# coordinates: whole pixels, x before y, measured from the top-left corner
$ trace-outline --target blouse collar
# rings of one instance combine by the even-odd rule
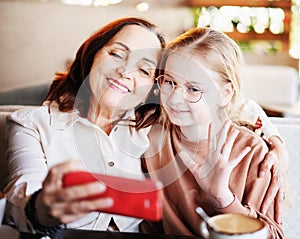
[[[48,106],[48,110],[50,115],[50,124],[53,128],[58,129],[65,129],[71,127],[76,123],[79,122],[89,126],[95,126],[95,124],[90,121],[86,118],[81,116],[79,111],[76,109],[66,112],[61,112],[58,107],[58,104],[55,102],[45,102],[44,105]],[[129,110],[124,114],[123,119],[133,119],[135,118],[134,109],[130,109],[132,110]]]

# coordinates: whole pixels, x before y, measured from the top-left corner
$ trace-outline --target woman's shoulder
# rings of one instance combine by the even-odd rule
[[[7,121],[10,122],[14,122],[24,126],[33,125],[33,124],[41,119],[46,119],[44,118],[49,117],[49,105],[47,104],[43,104],[45,105],[37,106],[27,106],[14,112],[9,115],[8,114]]]
[[[255,148],[265,151],[268,151],[268,146],[265,140],[258,134],[245,126],[241,126],[236,124],[233,124],[233,128],[234,127],[239,130],[239,134],[237,138],[237,141],[246,146],[250,146],[252,149]]]
[[[263,161],[266,154],[269,150],[269,148],[267,144],[262,137],[244,126],[239,126],[235,125],[239,131],[239,135],[237,137],[236,141],[234,142],[234,146],[236,154],[237,156],[244,148],[249,146],[251,148],[250,152],[248,152],[242,160],[241,162],[249,162],[245,165],[248,165],[252,169],[248,172],[249,176],[250,174],[256,177],[257,173],[262,161]],[[239,170],[244,170],[245,164],[241,163],[242,168],[236,169]]]

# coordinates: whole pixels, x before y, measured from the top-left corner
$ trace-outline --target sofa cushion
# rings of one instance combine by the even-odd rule
[[[283,215],[283,229],[287,238],[298,238],[300,234],[300,189],[299,185],[300,179],[300,136],[300,118],[270,118],[271,120],[279,130],[281,136],[285,142],[289,155],[289,166],[287,178],[287,200],[285,200]]]
[[[0,153],[0,191],[2,191],[5,184],[5,181],[8,175],[7,171],[7,167],[5,155],[6,148],[7,144],[6,139],[6,118],[9,113],[10,115],[10,112],[0,112]]]
[[[50,85],[48,84],[43,84],[41,85],[33,86],[16,89],[0,92],[0,105],[41,105],[42,102],[48,91]]]
[[[266,106],[279,105],[294,105],[297,101],[299,93],[299,77],[296,69],[292,67],[287,66],[265,65],[247,65],[242,68],[241,75],[241,90],[245,97],[246,98],[251,98],[258,102],[261,105]]]

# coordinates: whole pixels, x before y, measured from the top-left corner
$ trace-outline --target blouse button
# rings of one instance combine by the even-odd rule
[[[110,161],[109,163],[108,161],[108,165],[111,167],[115,166],[114,165],[114,162]]]

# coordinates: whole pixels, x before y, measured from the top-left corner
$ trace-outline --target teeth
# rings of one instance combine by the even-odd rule
[[[130,92],[130,90],[121,85],[117,84],[118,83],[114,81],[109,79],[108,82],[121,90],[126,92]]]

